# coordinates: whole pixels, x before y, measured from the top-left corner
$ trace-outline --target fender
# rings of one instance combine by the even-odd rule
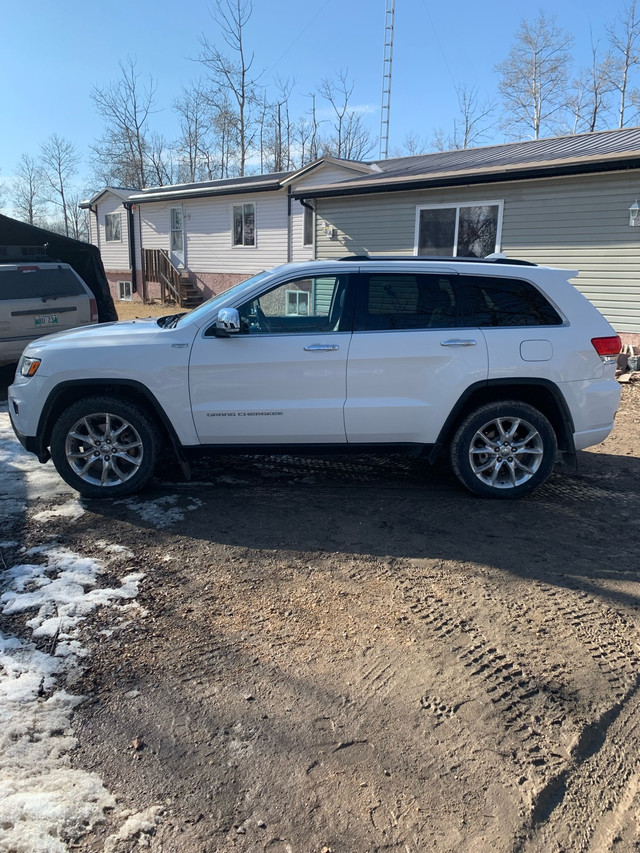
[[[575,464],[577,459],[573,437],[574,429],[574,422],[563,394],[556,384],[547,379],[526,377],[515,379],[511,378],[482,381],[469,386],[457,401],[447,418],[427,458],[430,463],[434,463],[448,444],[455,427],[470,410],[484,403],[508,398],[520,400],[536,406],[550,421],[557,435],[559,447],[568,461]],[[506,389],[513,389],[510,393]]]

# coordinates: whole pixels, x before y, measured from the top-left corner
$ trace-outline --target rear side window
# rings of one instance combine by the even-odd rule
[[[528,282],[522,280],[487,276],[461,276],[459,283],[464,292],[465,310],[469,324],[484,327],[510,327],[562,325],[562,320],[558,313],[541,292]]]
[[[40,299],[58,297],[74,296],[87,293],[81,282],[69,268],[48,268],[26,267],[22,269],[0,271],[0,299]]]
[[[381,273],[364,276],[364,288],[361,295],[356,324],[356,329],[361,331],[378,330],[445,328],[455,327],[458,323],[456,298],[453,277],[433,275]]]

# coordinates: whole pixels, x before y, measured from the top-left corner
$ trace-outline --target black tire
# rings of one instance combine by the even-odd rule
[[[134,404],[113,396],[106,395],[80,399],[62,413],[53,427],[50,446],[53,463],[61,477],[83,496],[94,498],[110,498],[131,494],[141,489],[154,473],[160,445],[160,437],[156,426],[144,411]]]
[[[501,499],[514,499],[530,493],[547,479],[555,464],[557,453],[557,439],[550,422],[539,410],[528,404],[517,401],[503,401],[483,405],[469,414],[458,427],[451,443],[450,456],[453,469],[460,482],[475,495]]]

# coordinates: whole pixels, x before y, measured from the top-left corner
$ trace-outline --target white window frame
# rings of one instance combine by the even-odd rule
[[[120,280],[117,282],[118,294],[118,301],[132,301],[132,282],[124,280]]]
[[[311,316],[312,295],[308,290],[289,289],[285,290],[286,312],[286,316]],[[293,314],[289,312],[289,298],[291,294],[296,294],[296,308],[299,308],[300,298],[300,294],[305,294],[307,310],[306,314],[301,314],[298,310]]]
[[[105,242],[122,242],[122,221],[120,211],[104,214],[105,238]],[[109,233],[113,234],[113,226],[109,229],[106,223],[116,217],[117,217],[118,226],[117,228],[119,236],[116,238],[112,236],[110,238]]]
[[[233,249],[255,249],[257,246],[257,206],[255,202],[240,202],[232,203],[231,208],[231,245]],[[243,208],[243,241],[245,232],[244,215],[244,208],[247,206],[253,206],[254,228],[254,236],[253,243],[249,244],[243,243],[235,243],[235,209],[239,207]]]
[[[446,209],[450,209],[454,208],[456,211],[456,219],[454,235],[453,257],[457,257],[457,250],[459,227],[460,208],[473,207],[498,206],[498,213],[495,252],[500,252],[501,248],[504,200],[497,200],[478,201],[465,201],[446,203],[416,205],[416,210],[414,240],[414,255],[418,257],[419,251],[420,216],[421,210]]]

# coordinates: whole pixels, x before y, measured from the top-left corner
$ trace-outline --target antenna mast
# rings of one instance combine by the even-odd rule
[[[387,159],[388,154],[391,90],[392,59],[395,4],[395,0],[386,0],[384,44],[381,111],[379,159]]]

